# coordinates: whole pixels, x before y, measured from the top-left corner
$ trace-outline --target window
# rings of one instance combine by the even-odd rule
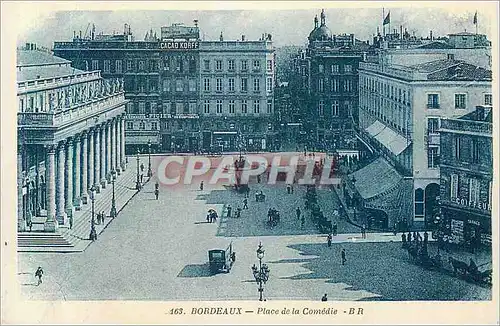
[[[127,60],[127,71],[128,71],[132,70],[132,60]]]
[[[472,142],[471,151],[472,151],[471,155],[472,159],[472,163],[479,163],[480,152],[480,148],[478,139],[473,139]]]
[[[267,102],[267,113],[270,114],[272,113],[272,99],[268,99]]]
[[[99,61],[97,60],[92,60],[92,70],[99,70]]]
[[[222,80],[221,78],[217,78],[216,81],[216,92],[222,92],[223,90]]]
[[[338,116],[339,114],[339,101],[335,100],[334,102],[333,100],[332,107],[332,116]]]
[[[228,79],[229,87],[229,92],[234,92],[235,90],[235,80],[234,78],[230,78]]]
[[[204,70],[206,71],[210,71],[210,60],[204,60]]]
[[[216,60],[216,69],[217,71],[221,71],[222,69],[222,60]]]
[[[241,70],[244,71],[248,70],[248,61],[246,60],[242,60],[241,63]]]
[[[256,78],[254,80],[254,86],[253,88],[254,92],[259,92],[260,90],[260,80]]]
[[[144,70],[144,62],[145,61],[141,60],[139,62],[139,69],[140,71]]]
[[[324,101],[322,100],[320,100],[318,106],[318,114],[319,116],[323,116],[324,114]]]
[[[492,94],[485,94],[484,97],[484,105],[488,105],[491,106],[492,104]]]
[[[157,81],[155,80],[151,80],[150,83],[150,92],[154,93],[157,92]]]
[[[190,112],[190,108],[189,103],[184,103],[183,106],[183,113],[185,114],[189,114]]]
[[[347,73],[351,73],[352,71],[352,65],[345,65],[344,68],[344,72]]]
[[[204,109],[204,113],[207,114],[211,113],[210,112],[210,100],[204,100],[204,104],[203,105]]]
[[[272,77],[268,77],[266,80],[266,89],[268,93],[271,93],[273,89],[273,79]]]
[[[438,154],[438,147],[429,147],[427,153],[428,164],[428,168],[437,168],[438,164],[439,164],[438,159],[439,159]]]
[[[242,100],[241,105],[241,112],[245,114],[248,112],[247,104],[247,100]]]
[[[158,128],[157,122],[152,122],[151,125],[151,130],[157,130]]]
[[[196,61],[194,60],[189,60],[189,73],[195,73],[196,71]]]
[[[415,190],[415,217],[418,218],[423,218],[424,214],[424,193],[423,189],[419,189],[421,188]]]
[[[323,79],[319,79],[318,82],[318,90],[319,92],[323,92],[324,90],[324,81]]]
[[[260,101],[258,100],[254,100],[253,103],[254,113],[260,113]]]
[[[183,63],[184,63],[182,59],[180,58],[178,58],[177,63],[176,70],[179,72],[183,72]]]
[[[163,80],[163,92],[170,92],[170,81],[168,80]]]
[[[324,65],[322,64],[320,64],[319,63],[318,68],[319,73],[323,73],[324,71]]]
[[[222,100],[217,100],[216,103],[216,113],[222,113]]]
[[[470,178],[469,181],[469,203],[477,203],[479,202],[480,188],[480,184],[479,180],[474,178]]]
[[[460,138],[459,136],[455,136],[454,147],[454,156],[456,160],[460,160]]]
[[[183,81],[181,80],[176,80],[176,91],[178,92],[182,92],[183,90]]]
[[[332,79],[331,82],[331,91],[334,92],[338,92],[339,90],[339,80],[335,79]]]
[[[267,71],[272,71],[273,69],[273,60],[267,60]]]
[[[339,73],[339,65],[332,65],[331,68],[331,72],[337,74],[335,73]]]
[[[145,104],[144,102],[140,102],[139,105],[139,114],[144,114],[145,112]]]
[[[24,99],[20,99],[19,104],[19,112],[24,112]]]
[[[115,63],[115,72],[118,73],[122,73],[122,60],[116,60]]]
[[[452,200],[458,197],[459,178],[458,174],[451,174],[450,177],[450,197]]]
[[[183,112],[184,110],[184,103],[180,102],[177,102],[176,105],[176,110],[177,114],[179,114]]]
[[[203,84],[203,88],[205,92],[209,92],[210,90],[210,79],[208,78],[204,78]]]
[[[139,129],[141,130],[145,130],[145,123],[144,122],[140,122],[139,125]]]
[[[455,109],[465,109],[466,107],[466,94],[455,94]]]
[[[352,80],[348,79],[350,80],[344,80],[344,91],[347,92],[351,92],[352,90]]]
[[[171,107],[170,108],[170,114],[175,115],[177,114],[177,103],[172,103]]]
[[[260,61],[258,60],[253,60],[253,70],[260,70]]]
[[[134,129],[134,125],[133,122],[127,122],[127,129],[132,130]]]
[[[230,114],[234,114],[235,112],[235,101],[233,100],[229,100],[228,109],[229,107],[229,112]]]
[[[439,119],[437,118],[428,118],[428,128],[427,132],[430,134],[434,134],[438,133],[439,125]]]
[[[170,64],[169,60],[170,61],[168,57],[165,57],[163,63],[163,70],[165,71],[169,71],[170,69]]]
[[[427,104],[427,108],[430,109],[439,109],[439,95],[437,94],[428,94],[427,97],[428,99]]]
[[[246,78],[242,78],[241,81],[241,92],[247,92],[248,90],[248,79]]]
[[[228,62],[228,70],[230,71],[234,71],[235,69],[235,63],[233,59],[229,59]]]
[[[344,104],[344,112],[346,112],[349,117],[353,114],[352,113],[350,109],[350,101],[345,101]]]
[[[196,80],[192,79],[190,79],[189,82],[189,92],[195,92],[196,90]]]

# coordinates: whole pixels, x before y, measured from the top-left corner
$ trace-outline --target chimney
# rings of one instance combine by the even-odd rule
[[[433,33],[431,29],[430,31],[430,39],[432,42],[433,38]]]
[[[76,31],[73,31],[73,39],[77,38],[76,37]]]
[[[30,43],[26,43],[25,48],[25,50],[30,50],[31,48],[31,44]]]
[[[222,30],[220,36],[220,41],[223,41],[223,35]]]
[[[242,41],[245,41],[245,35],[242,35],[241,38]]]
[[[402,41],[403,37],[403,27],[404,26],[400,25],[400,38]]]
[[[196,27],[198,27],[198,21],[196,18],[195,20],[193,20],[195,28]]]
[[[81,40],[82,36],[82,32],[80,29],[79,33],[79,37]]]

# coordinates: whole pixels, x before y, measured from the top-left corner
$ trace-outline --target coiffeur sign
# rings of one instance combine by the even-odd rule
[[[199,42],[191,41],[171,41],[167,42],[161,42],[160,45],[160,49],[171,50],[191,50],[198,49],[199,47]]]

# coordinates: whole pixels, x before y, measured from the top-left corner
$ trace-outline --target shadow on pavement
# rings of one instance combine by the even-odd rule
[[[334,243],[331,248],[324,244],[304,244],[292,245],[288,247],[299,251],[301,255],[318,256],[303,260],[302,267],[310,270],[311,272],[283,278],[293,280],[322,279],[329,279],[326,283],[343,283],[349,286],[348,290],[355,291],[366,291],[381,297],[367,300],[399,301],[418,300],[470,301],[475,300],[491,300],[491,289],[485,288],[475,284],[466,283],[465,281],[451,276],[438,270],[427,270],[422,267],[410,262],[406,251],[401,249],[400,243]],[[272,263],[300,263],[301,259],[284,259]],[[341,265],[341,249],[346,249],[346,265]]]
[[[204,263],[206,264],[194,264],[186,265],[180,272],[177,276],[178,277],[184,277],[188,278],[193,277],[208,277],[213,276],[209,269],[209,267],[208,263]]]

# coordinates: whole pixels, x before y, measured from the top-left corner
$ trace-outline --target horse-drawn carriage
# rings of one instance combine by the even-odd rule
[[[264,202],[266,197],[264,193],[261,191],[259,191],[259,192],[255,194],[255,198],[256,202]]]
[[[280,215],[278,211],[274,209],[271,209],[268,213],[268,218],[267,225],[271,227],[273,227],[278,225],[280,221]]]
[[[480,271],[474,261],[471,259],[469,264],[449,256],[449,262],[452,266],[454,275],[459,274],[467,280],[478,283],[482,284],[491,285],[492,283],[492,271],[491,269]]]
[[[235,261],[236,257],[235,253],[232,247],[232,241],[226,250],[218,249],[209,250],[208,255],[209,253],[209,267],[211,274],[215,274],[219,272],[224,272],[229,273],[231,268]]]

